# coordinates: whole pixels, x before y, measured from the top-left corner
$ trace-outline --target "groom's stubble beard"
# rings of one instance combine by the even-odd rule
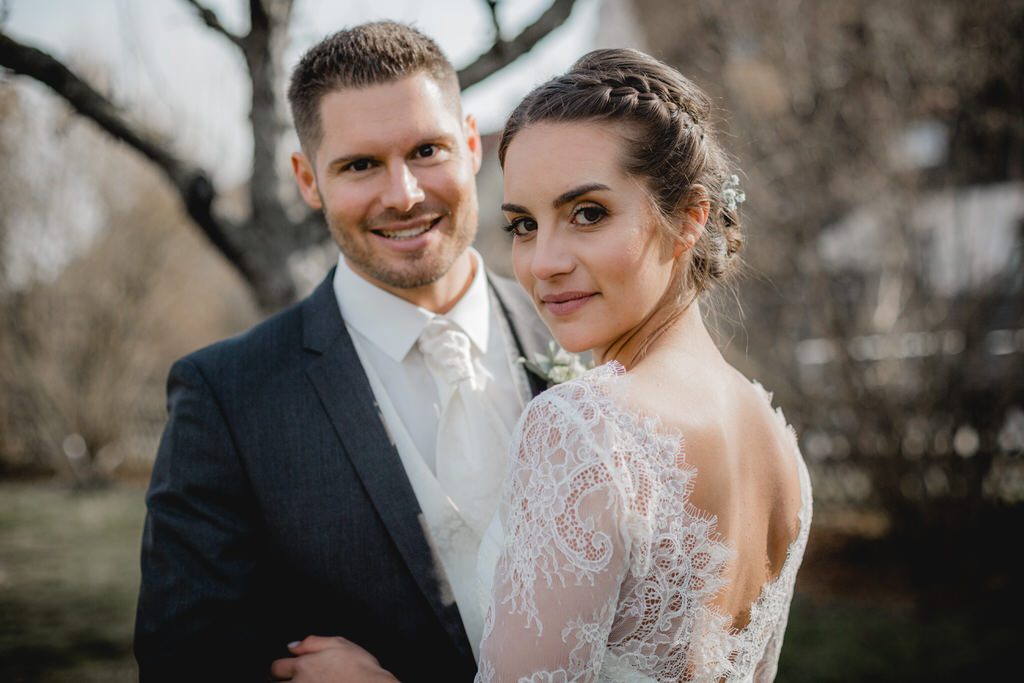
[[[321,196],[322,213],[332,236],[347,261],[356,269],[373,280],[398,289],[414,289],[429,285],[444,277],[461,254],[472,244],[477,232],[477,211],[475,207],[476,195],[466,200],[473,203],[473,210],[457,212],[444,205],[432,204],[419,205],[409,212],[386,211],[372,219],[361,221],[356,229],[358,237],[332,221],[326,204]],[[414,220],[426,216],[440,217],[449,224],[445,227],[438,226],[433,229],[445,229],[446,236],[434,250],[427,252],[412,252],[401,257],[401,265],[395,266],[381,258],[372,247],[370,232],[374,226],[391,222]]]

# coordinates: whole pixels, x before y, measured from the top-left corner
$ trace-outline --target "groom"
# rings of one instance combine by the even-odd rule
[[[481,141],[473,118],[462,114],[456,73],[433,41],[409,27],[384,21],[338,32],[309,50],[294,71],[288,93],[302,151],[292,156],[293,171],[305,202],[323,213],[342,254],[337,266],[309,298],[248,331],[185,357],[172,367],[168,382],[169,417],[153,471],[142,549],[142,578],[134,645],[142,682],[163,680],[266,680],[271,661],[289,655],[285,645],[311,634],[341,635],[364,648],[401,680],[471,680],[475,671],[474,652],[482,627],[475,593],[475,548],[495,506],[510,431],[529,397],[544,387],[515,360],[542,348],[547,336],[518,286],[489,275],[471,244],[477,229],[475,175],[481,163]]]

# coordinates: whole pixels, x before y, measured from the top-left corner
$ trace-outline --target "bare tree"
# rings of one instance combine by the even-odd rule
[[[103,133],[76,115],[39,116],[24,93],[10,84],[0,84],[0,245],[10,250],[0,264],[18,266],[0,273],[0,472],[51,473],[78,487],[107,482],[110,474],[146,470],[165,418],[162,388],[170,362],[189,350],[249,326],[256,320],[256,312],[237,274],[193,231],[176,195],[152,165],[123,145],[106,144]],[[95,230],[53,263],[54,246],[69,241],[76,212],[96,216]],[[51,159],[31,153],[39,139],[50,139],[61,136],[61,166],[53,168]],[[206,295],[207,303],[198,309],[193,302]]]
[[[294,300],[297,289],[287,266],[288,255],[321,242],[326,237],[321,215],[309,212],[297,220],[288,212],[289,203],[282,197],[282,171],[274,158],[284,128],[281,81],[286,34],[293,8],[293,0],[249,0],[249,31],[239,35],[226,28],[213,11],[198,0],[184,0],[206,26],[238,49],[243,55],[252,87],[250,114],[253,136],[252,175],[248,185],[249,212],[241,221],[219,213],[214,203],[218,193],[207,170],[179,157],[164,139],[145,130],[79,75],[49,54],[0,32],[0,65],[47,85],[83,116],[93,121],[109,134],[133,147],[161,170],[175,188],[194,224],[249,284],[261,308],[268,312]],[[575,0],[554,0],[549,8],[512,40],[502,40],[494,1],[486,2],[495,26],[494,44],[459,73],[461,85],[467,88],[503,68],[528,51],[569,17]]]

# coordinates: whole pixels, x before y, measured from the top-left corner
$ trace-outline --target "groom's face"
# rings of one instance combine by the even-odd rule
[[[479,135],[472,117],[462,118],[457,99],[425,72],[390,83],[336,90],[324,96],[320,104],[322,139],[312,158],[293,154],[293,166],[303,197],[311,207],[323,211],[332,234],[352,268],[373,283],[406,299],[405,291],[432,286],[444,277],[475,236],[478,217],[475,178],[481,159]]]

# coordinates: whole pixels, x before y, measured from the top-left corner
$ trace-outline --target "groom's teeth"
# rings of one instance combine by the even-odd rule
[[[378,234],[390,239],[408,239],[419,235],[429,230],[432,226],[432,224],[428,224],[420,227],[394,231],[382,230],[377,230]]]

